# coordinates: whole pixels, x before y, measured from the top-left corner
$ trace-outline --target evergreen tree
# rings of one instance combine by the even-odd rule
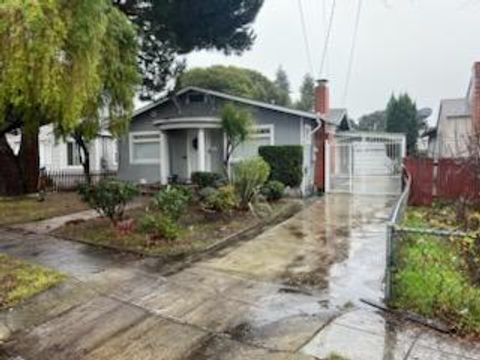
[[[290,106],[291,104],[290,93],[290,83],[288,79],[288,77],[285,71],[282,67],[279,67],[276,74],[275,84],[277,88],[280,95],[279,102],[276,104],[284,106]]]
[[[418,120],[417,113],[417,108],[415,102],[410,98],[408,94],[401,94],[398,98],[392,95],[387,106],[386,113],[386,131],[405,134],[407,139],[407,153],[412,154],[416,152],[417,148],[417,143],[420,129],[422,125]]]
[[[315,105],[315,83],[313,77],[309,74],[305,74],[302,84],[300,88],[300,100],[296,103],[295,107],[300,110],[313,112]]]

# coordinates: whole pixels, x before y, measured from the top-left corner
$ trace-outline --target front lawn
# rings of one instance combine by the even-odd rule
[[[196,205],[191,205],[185,214],[180,218],[179,223],[181,230],[179,236],[176,240],[169,240],[157,238],[141,230],[140,224],[145,214],[145,209],[136,209],[127,212],[126,217],[133,219],[133,228],[126,233],[118,230],[107,219],[103,218],[69,224],[53,232],[56,236],[121,250],[133,251],[142,254],[156,256],[175,256],[186,255],[203,250],[230,236],[271,219],[278,217],[287,216],[298,210],[300,206],[298,201],[283,200],[271,205],[271,213],[260,219],[248,211],[241,211],[235,210],[228,214],[206,212]]]
[[[461,334],[480,335],[480,239],[478,234],[471,230],[467,236],[444,236],[422,233],[405,233],[396,235],[396,243],[398,248],[397,259],[397,270],[394,277],[393,305],[399,308],[415,312],[429,318],[438,319]],[[434,227],[442,229],[452,229],[463,228],[463,225],[458,227],[454,219],[455,209],[447,205],[437,206],[430,208],[408,208],[403,226],[417,228],[430,229]]]
[[[48,193],[44,202],[39,202],[36,196],[31,196],[7,198],[0,198],[0,225],[8,225],[38,221],[81,211],[88,209],[87,205],[82,202],[76,193],[64,192],[66,193]]]
[[[64,280],[65,276],[52,270],[44,268],[40,266],[34,265],[15,259],[0,253],[0,310],[11,307],[47,289],[56,285]]]

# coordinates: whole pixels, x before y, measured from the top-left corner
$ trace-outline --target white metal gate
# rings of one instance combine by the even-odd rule
[[[366,194],[401,194],[402,160],[406,153],[406,141],[405,136],[401,134],[379,133],[346,132],[337,134],[328,140],[325,145],[326,191],[331,192]]]

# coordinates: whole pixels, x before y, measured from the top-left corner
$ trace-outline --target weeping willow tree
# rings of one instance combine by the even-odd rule
[[[0,5],[0,102],[0,194],[15,195],[36,190],[39,164],[38,149],[38,134],[40,126],[52,123],[58,135],[77,134],[87,142],[96,134],[98,128],[106,124],[115,133],[124,129],[133,108],[132,99],[138,78],[136,63],[136,44],[135,31],[129,20],[106,0],[3,0]],[[19,129],[21,133],[20,149],[16,154],[7,142],[6,135]]]

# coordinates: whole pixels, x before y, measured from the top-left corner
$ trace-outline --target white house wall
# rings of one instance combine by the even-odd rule
[[[68,157],[67,143],[61,140],[55,139],[52,126],[47,124],[46,126],[41,127],[39,135],[39,153],[40,167],[44,167],[49,171],[82,171],[82,166],[68,166]],[[100,137],[92,141],[91,147],[91,171],[98,171],[102,170],[101,164],[102,150],[101,144],[102,140]],[[117,141],[112,138],[105,138],[106,145],[105,148],[105,153],[110,170],[116,170],[118,165],[116,160],[117,148]],[[7,135],[7,140],[15,153],[18,153],[21,138],[18,134],[17,136]]]

